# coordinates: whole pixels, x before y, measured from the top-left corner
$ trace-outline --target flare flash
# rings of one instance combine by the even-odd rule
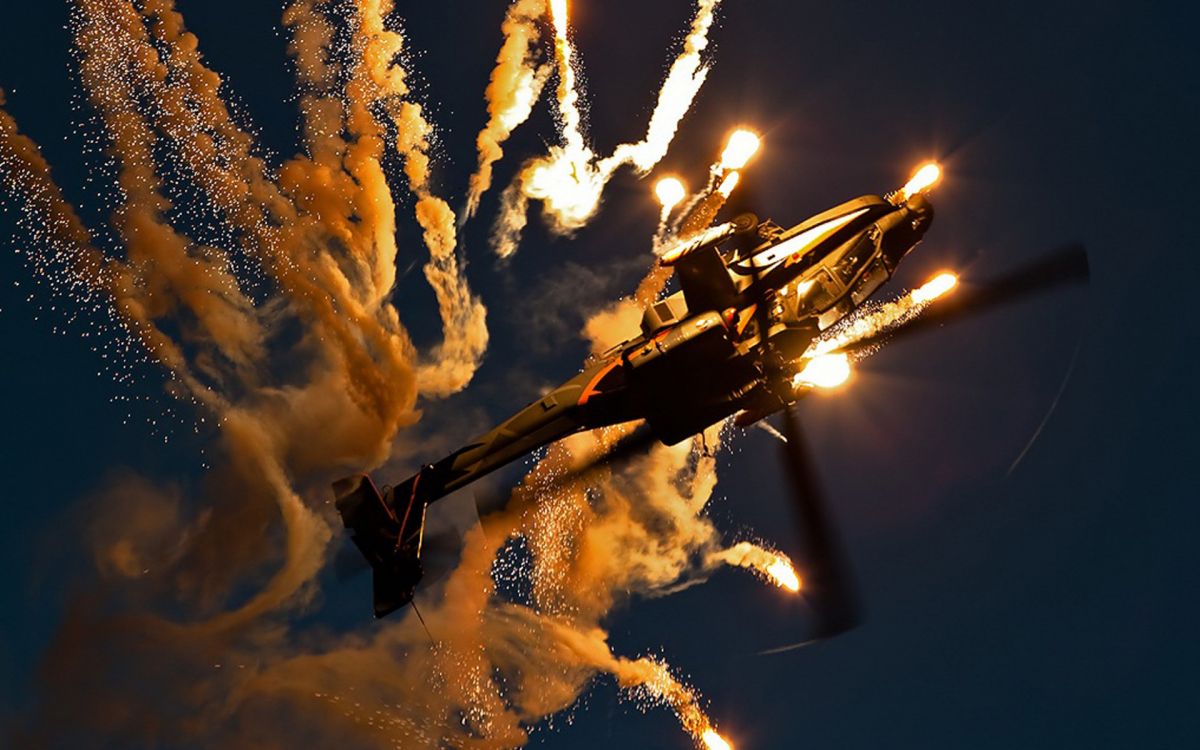
[[[720,166],[723,170],[741,170],[759,150],[761,141],[758,135],[751,131],[744,129],[739,129],[732,133],[722,154]]]
[[[793,385],[797,387],[814,387],[824,389],[832,389],[841,386],[850,378],[852,371],[848,355],[840,353],[818,355],[809,360],[804,367],[793,379]]]
[[[912,300],[918,304],[928,303],[941,297],[953,290],[957,286],[958,278],[954,273],[944,272],[939,274],[922,286],[911,292]]]
[[[686,189],[682,182],[677,178],[673,177],[667,177],[658,181],[655,186],[655,193],[664,211],[668,212],[682,201],[686,196]]]
[[[923,194],[931,190],[942,179],[942,169],[936,162],[929,162],[920,167],[898,193],[899,201],[904,202],[913,196],[919,194]]]

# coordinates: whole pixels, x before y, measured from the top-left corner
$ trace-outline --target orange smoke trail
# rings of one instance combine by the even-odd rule
[[[312,743],[503,748],[524,744],[530,726],[572,706],[595,674],[613,674],[621,686],[674,711],[687,731],[711,750],[727,748],[695,696],[661,661],[613,656],[600,627],[614,604],[636,595],[656,596],[707,572],[703,561],[721,549],[720,536],[703,513],[716,484],[717,428],[695,441],[652,451],[585,481],[557,482],[627,434],[628,427],[577,436],[551,447],[506,506],[468,534],[460,565],[422,607],[437,644],[409,616],[353,636],[293,633],[283,613],[312,601],[329,537],[324,481],[338,472],[381,462],[399,430],[415,422],[417,394],[442,395],[466,386],[486,342],[483,311],[457,268],[454,216],[430,187],[432,127],[408,90],[403,38],[385,25],[391,2],[363,0],[341,9],[317,0],[295,0],[283,14],[299,79],[305,152],[272,169],[223,102],[220,78],[203,64],[198,45],[169,0],[82,0],[75,23],[83,80],[117,156],[123,197],[115,220],[130,261],[110,260],[91,246],[88,230],[60,195],[35,147],[0,108],[0,173],[18,190],[31,224],[41,223],[70,284],[111,301],[120,322],[220,424],[220,456],[194,516],[154,507],[159,498],[138,503],[97,549],[109,577],[138,572],[137,610],[114,618],[105,607],[79,607],[61,632],[50,680],[55,704],[74,700],[70,714],[90,739],[124,734],[146,745],[180,741],[226,748],[251,747],[288,730]],[[425,271],[437,294],[445,337],[440,353],[422,364],[390,299],[396,277],[395,202],[383,164],[390,147],[399,151],[431,261]],[[167,145],[222,223],[221,242],[205,246],[171,223],[171,193],[152,145]],[[588,321],[594,348],[636,332],[638,308],[660,296],[670,271],[655,267],[629,300]],[[528,549],[529,602],[512,601],[495,579],[514,542]],[[279,376],[264,343],[282,316],[305,333],[285,354],[297,371]],[[683,99],[663,94],[645,142],[651,157],[669,142]],[[708,226],[725,199],[714,193],[685,214],[685,232]],[[666,89],[697,90],[705,72],[695,57],[669,75]],[[236,270],[247,266],[270,287],[268,303],[255,303]],[[103,696],[77,697],[100,674],[130,675]],[[698,56],[706,41],[689,37],[684,53]],[[151,612],[185,613],[186,625]],[[709,28],[698,14],[692,35]]]
[[[460,390],[470,382],[487,347],[486,309],[470,291],[458,266],[455,216],[447,203],[433,194],[430,185],[430,137],[434,129],[424,116],[421,105],[408,99],[407,72],[398,60],[405,43],[401,35],[385,28],[384,19],[392,10],[392,0],[361,0],[358,6],[359,21],[354,44],[360,51],[362,64],[351,86],[352,118],[371,119],[370,105],[377,101],[383,104],[397,132],[396,147],[404,159],[409,190],[417,197],[416,218],[424,233],[424,240],[432,258],[423,270],[437,297],[443,324],[444,340],[434,361],[423,365],[417,374],[421,392],[444,397]],[[359,93],[359,83],[371,85],[368,93]],[[369,79],[365,82],[358,80],[359,72]]]
[[[504,42],[498,55],[485,95],[488,106],[489,120],[477,136],[478,167],[470,179],[463,219],[475,216],[482,195],[491,187],[493,165],[503,157],[502,146],[516,128],[529,118],[547,80],[550,70],[549,66],[537,67],[538,55],[533,45],[539,35],[537,20],[547,12],[546,0],[514,0],[507,12],[502,28]]]

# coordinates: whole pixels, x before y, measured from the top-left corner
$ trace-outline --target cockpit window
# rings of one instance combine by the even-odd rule
[[[871,296],[880,286],[888,280],[889,274],[881,257],[872,263],[851,292],[851,299],[856,306]]]
[[[835,281],[826,271],[822,270],[816,277],[814,285],[808,297],[810,308],[819,312],[824,311],[836,301],[840,293]]]
[[[835,270],[844,285],[849,285],[861,269],[875,253],[876,246],[869,234],[863,236],[842,258],[836,265]]]
[[[809,249],[819,243],[868,210],[864,208],[846,214],[817,225],[766,249],[752,256],[750,260],[751,266],[761,269],[769,267],[790,256],[801,256]]]

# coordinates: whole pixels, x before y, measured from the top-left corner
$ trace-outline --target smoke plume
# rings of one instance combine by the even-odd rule
[[[413,611],[342,634],[298,625],[322,600],[320,579],[335,525],[327,498],[329,479],[383,463],[399,434],[419,420],[419,405],[467,388],[487,347],[486,313],[460,268],[454,213],[432,187],[434,128],[408,85],[407,40],[390,20],[390,0],[292,0],[283,13],[299,94],[301,153],[276,164],[226,104],[225,89],[171,0],[78,0],[72,15],[75,64],[113,175],[111,231],[88,227],[63,196],[36,144],[0,107],[0,172],[32,273],[69,306],[118,379],[131,380],[142,359],[163,368],[166,389],[214,428],[211,468],[196,488],[121,474],[91,500],[86,540],[97,574],[73,599],[42,665],[37,705],[14,739],[24,747],[122,744],[221,748],[304,747],[512,748],[605,675],[630,694],[675,712],[685,732],[713,746],[719,736],[694,694],[660,659],[619,657],[610,650],[602,625],[612,606],[633,596],[659,596],[724,564],[761,568],[766,551],[744,542],[729,550],[703,511],[714,493],[720,430],[583,476],[577,473],[630,431],[630,426],[577,435],[548,448],[505,505],[466,534],[458,567],[443,581],[420,593],[422,624]],[[700,63],[717,0],[703,0],[643,139],[596,163],[581,131],[563,1],[552,2],[563,142],[540,168],[579,164],[591,207],[572,215],[531,176],[505,191],[505,205],[539,197],[566,230],[586,220],[618,163],[646,171],[661,159],[708,70]],[[543,0],[516,0],[504,21],[504,41],[487,93],[489,121],[479,137],[479,168],[468,190],[468,214],[476,209],[504,140],[529,114],[544,80],[535,48]],[[419,352],[392,301],[398,260],[420,257],[440,315],[443,341],[431,351]],[[591,318],[586,334],[598,350],[636,334],[638,310],[661,294],[669,272],[656,267],[632,296]],[[396,241],[397,193],[411,195],[424,248],[400,248]],[[724,200],[699,203],[687,226],[706,227]],[[388,155],[402,162],[402,175],[388,173]],[[509,230],[525,220],[510,205]]]

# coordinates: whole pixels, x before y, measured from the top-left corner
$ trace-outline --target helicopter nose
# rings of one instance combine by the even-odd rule
[[[909,197],[901,209],[890,216],[891,220],[885,228],[882,244],[883,257],[890,270],[894,271],[899,262],[919,243],[931,224],[934,216],[934,210],[931,202],[924,195],[919,194]]]

